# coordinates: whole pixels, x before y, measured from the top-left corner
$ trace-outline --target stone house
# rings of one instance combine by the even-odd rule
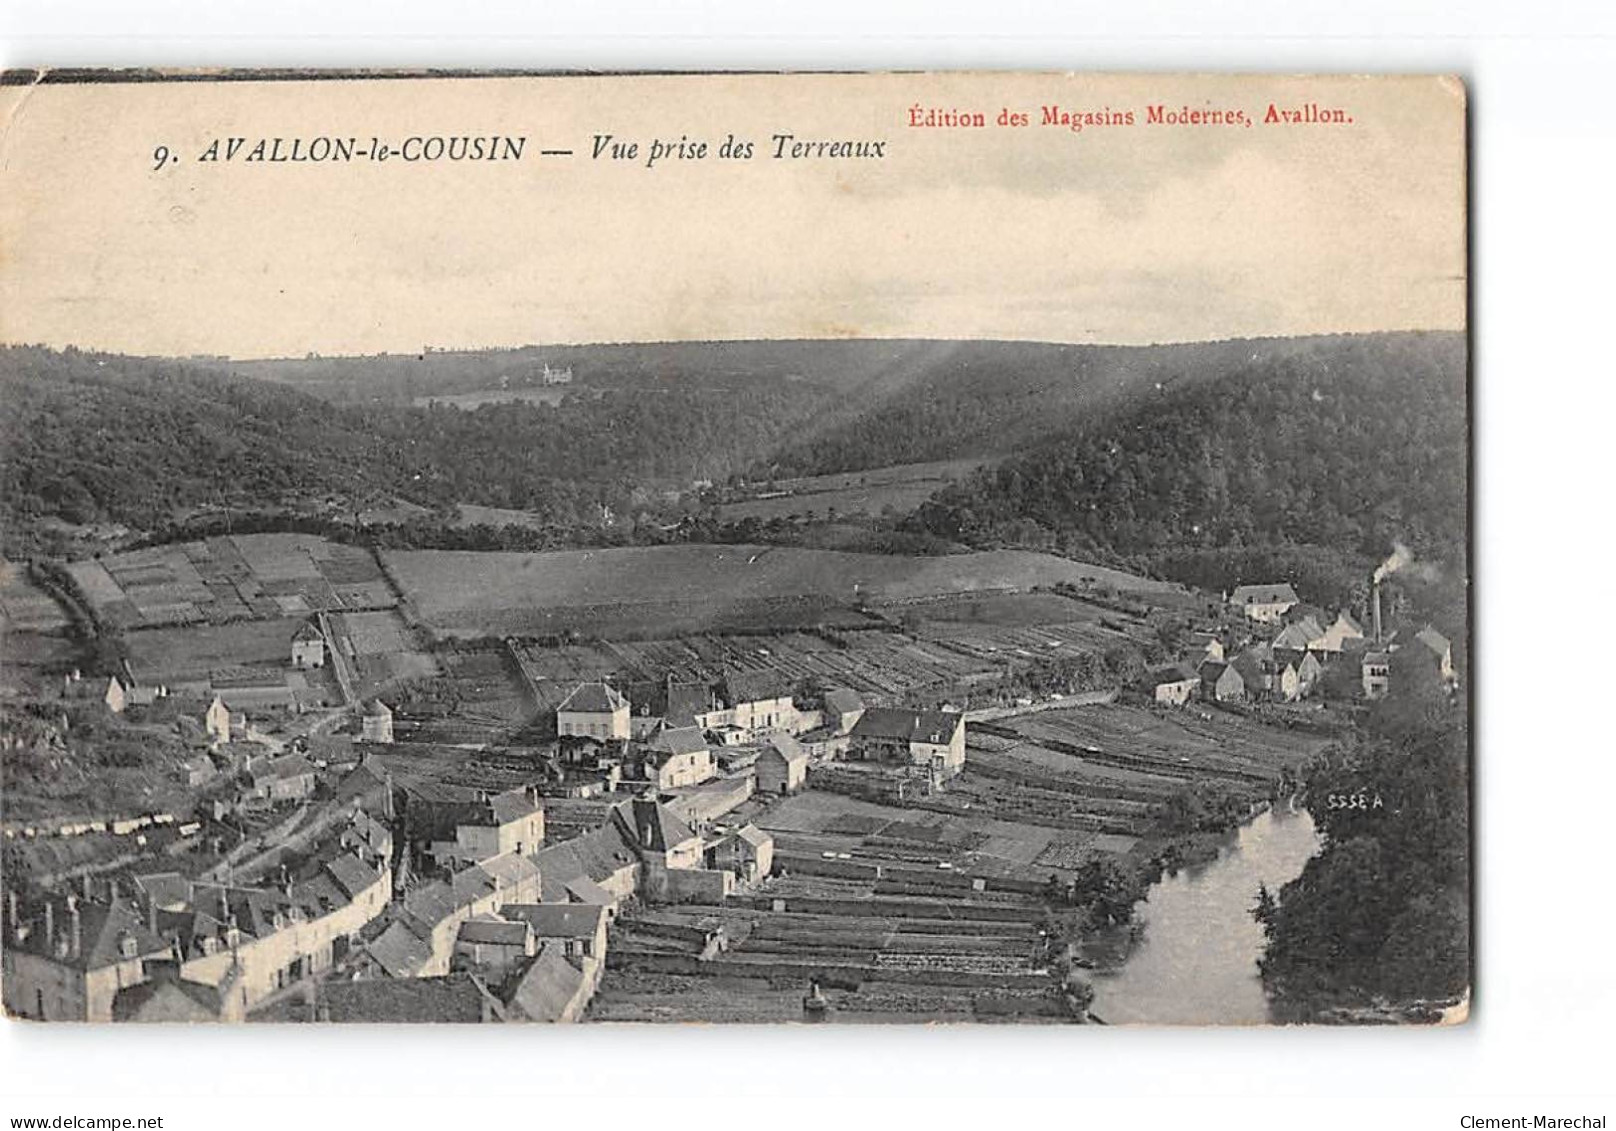
[[[784,795],[796,792],[805,785],[809,763],[809,752],[796,737],[783,733],[767,735],[754,766],[758,791]]]
[[[631,736],[631,715],[629,701],[605,682],[580,683],[557,707],[557,732],[559,736],[589,738],[600,742],[628,740]]]
[[[1290,584],[1266,584],[1262,585],[1247,585],[1236,587],[1230,597],[1229,604],[1250,620],[1260,623],[1277,623],[1286,612],[1299,603],[1299,598]]]
[[[927,711],[902,708],[869,708],[861,716],[851,731],[848,758],[931,768],[941,777],[949,777],[963,769],[965,762],[965,722],[962,714],[948,711]]]

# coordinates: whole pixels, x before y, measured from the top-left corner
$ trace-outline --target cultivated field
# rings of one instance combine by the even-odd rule
[[[1059,583],[1098,584],[1145,593],[1174,591],[1167,584],[1034,552],[1002,551],[931,557],[913,557],[743,545],[683,545],[540,553],[483,553],[456,551],[389,551],[384,560],[423,619],[438,631],[453,634],[545,634],[576,631],[594,635],[649,638],[733,627],[783,627],[820,623],[859,604],[890,606],[957,593],[1025,590]]]
[[[142,629],[126,633],[123,639],[131,669],[139,683],[153,685],[206,680],[212,671],[262,665],[285,667],[290,664],[292,635],[306,622],[306,618],[298,617],[172,628]]]
[[[966,459],[894,466],[858,472],[777,480],[767,492],[721,505],[717,510],[722,521],[733,522],[748,518],[764,520],[797,516],[823,518],[858,515],[878,516],[889,507],[899,513],[908,513],[948,483],[960,480],[989,460]]]
[[[68,621],[64,611],[53,598],[29,580],[25,566],[0,559],[0,632],[56,632],[66,628]]]
[[[374,695],[399,681],[429,678],[439,674],[439,664],[432,654],[419,648],[414,639],[414,634],[396,610],[373,611],[332,614],[330,621],[335,644],[347,659],[356,682],[356,693],[363,698]]]
[[[169,545],[70,564],[67,568],[98,617],[116,629],[293,617],[324,609],[392,607],[397,602],[369,551],[299,534],[250,534]]]
[[[456,394],[434,394],[415,397],[413,404],[419,407],[437,404],[464,410],[471,410],[489,404],[516,403],[557,405],[575,391],[570,387],[545,387],[541,388],[488,389]]]

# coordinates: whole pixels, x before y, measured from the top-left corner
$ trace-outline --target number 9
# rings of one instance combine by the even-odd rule
[[[152,156],[154,163],[153,171],[161,170],[165,164],[169,162],[171,156],[169,148],[165,145],[158,145],[154,150]]]

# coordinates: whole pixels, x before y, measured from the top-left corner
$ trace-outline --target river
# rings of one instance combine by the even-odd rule
[[[1115,939],[1111,948],[1113,966],[1095,971],[1093,1013],[1108,1024],[1258,1024],[1270,1021],[1268,1003],[1255,965],[1263,946],[1263,932],[1249,914],[1261,883],[1274,892],[1297,875],[1319,846],[1312,818],[1303,810],[1290,811],[1282,804],[1277,811],[1266,812],[1238,830],[1216,859],[1179,870],[1155,883],[1135,912],[1142,928],[1131,948]]]

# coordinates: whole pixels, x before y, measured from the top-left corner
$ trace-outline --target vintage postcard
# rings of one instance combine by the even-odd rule
[[[11,1018],[95,1022],[969,1022],[1118,1025],[1457,1022],[1468,1016],[1471,981],[1466,90],[1454,77],[1034,74],[535,74],[11,72],[0,87],[0,750],[4,865],[3,996]]]

